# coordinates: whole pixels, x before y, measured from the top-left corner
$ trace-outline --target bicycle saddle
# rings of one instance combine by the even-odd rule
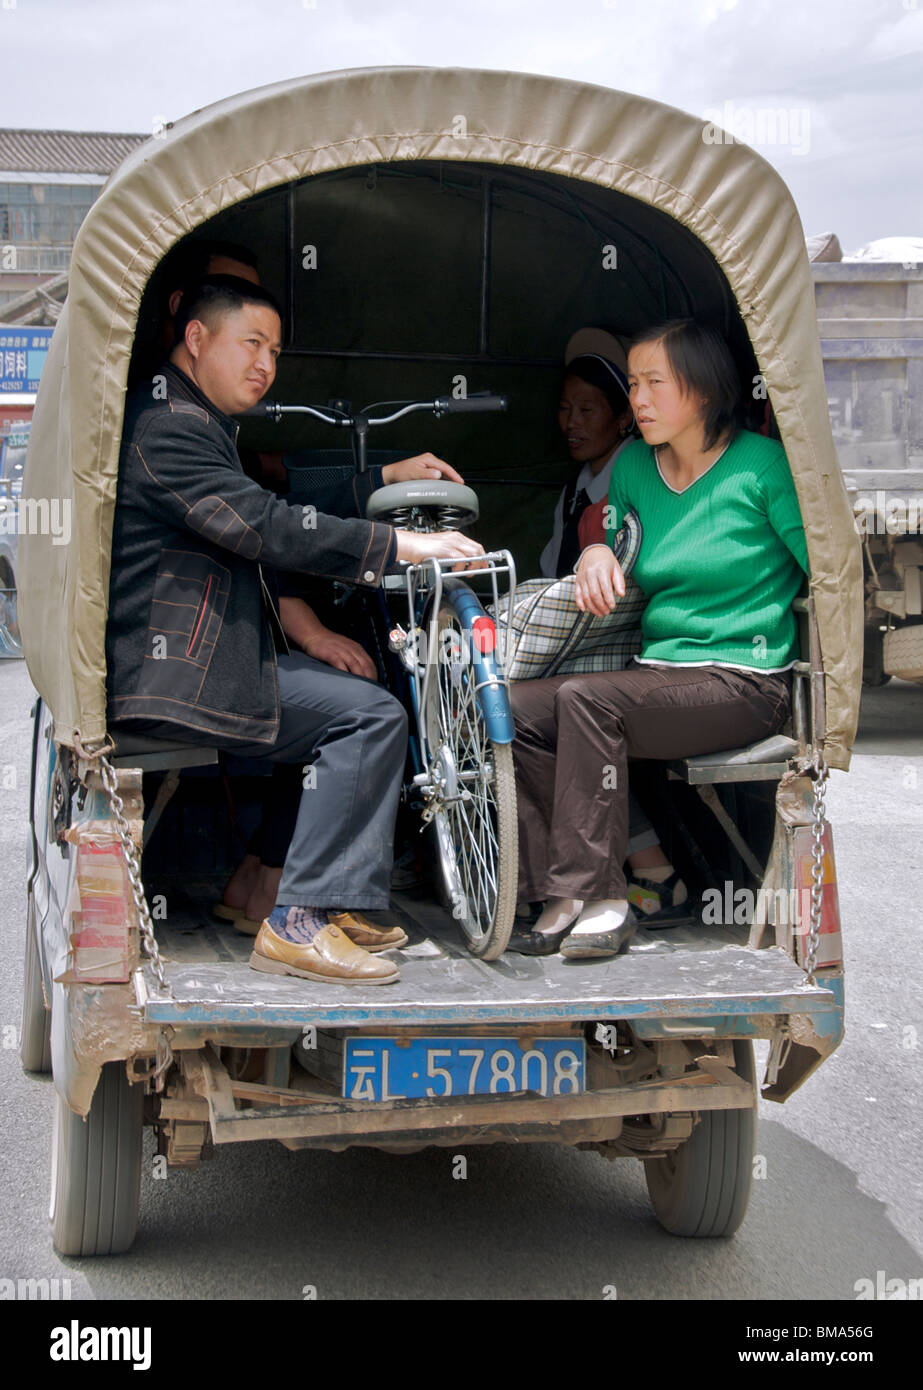
[[[433,511],[444,529],[458,529],[472,524],[479,516],[478,496],[471,488],[439,479],[402,482],[387,485],[372,493],[366,504],[366,519],[384,521],[398,527],[407,527],[413,512],[421,510]]]

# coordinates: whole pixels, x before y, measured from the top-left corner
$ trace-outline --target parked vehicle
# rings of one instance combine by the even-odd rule
[[[812,264],[828,402],[835,445],[863,545],[865,588],[864,682],[881,686],[892,676],[923,682],[923,264],[867,261]]]
[[[843,970],[832,841],[823,801],[828,768],[847,768],[858,715],[862,619],[860,548],[831,437],[808,261],[791,198],[777,174],[746,146],[703,143],[701,120],[633,95],[536,76],[462,70],[378,69],[291,80],[200,110],[130,156],[112,177],[78,232],[70,290],[41,379],[23,496],[73,499],[71,544],[23,535],[20,571],[24,650],[35,688],[23,1065],[55,1075],[51,1226],[57,1249],[78,1256],[127,1250],[137,1231],[142,1126],[152,1124],[167,1163],[192,1168],[226,1143],[273,1138],[291,1149],[558,1142],[643,1161],[655,1214],[671,1233],[727,1236],[741,1224],[749,1198],[756,1127],[755,1038],[771,1041],[762,1097],[782,1102],[833,1052],[843,1035]],[[765,381],[769,402],[753,400],[754,418],[782,437],[802,507],[812,578],[797,606],[803,639],[791,729],[750,749],[637,767],[637,790],[703,910],[698,926],[638,935],[627,955],[590,963],[507,955],[492,963],[473,957],[445,912],[422,889],[398,899],[411,935],[399,983],[366,991],[250,971],[250,941],[209,923],[206,908],[233,865],[236,846],[214,748],[111,737],[106,724],[105,619],[124,392],[133,359],[150,356],[163,255],[190,232],[258,247],[262,279],[286,304],[287,334],[274,392],[291,402],[470,395],[486,386],[509,397],[509,411],[485,421],[461,413],[440,425],[439,448],[483,498],[476,532],[488,551],[512,550],[521,574],[533,572],[550,523],[554,489],[540,490],[565,341],[588,322],[632,330],[672,313],[701,315],[723,324],[745,381]],[[247,421],[248,445],[282,452],[289,469],[324,463],[325,425]],[[402,424],[405,452],[435,447],[416,415]],[[248,782],[240,774],[235,799],[245,829]]]
[[[0,658],[22,657],[22,649],[19,631],[17,583],[16,579],[19,520],[19,504],[30,426],[27,420],[10,427],[0,438]]]

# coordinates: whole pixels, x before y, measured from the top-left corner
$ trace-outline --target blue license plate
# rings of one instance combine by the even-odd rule
[[[404,1040],[376,1037],[351,1037],[346,1040],[343,1085],[344,1099],[384,1101],[407,1098],[497,1094],[528,1091],[544,1096],[579,1094],[585,1090],[585,1044],[583,1039],[534,1039],[526,1049],[516,1037],[434,1037]]]

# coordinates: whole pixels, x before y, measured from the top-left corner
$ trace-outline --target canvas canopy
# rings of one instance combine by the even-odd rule
[[[831,437],[809,265],[797,212],[782,179],[758,155],[687,114],[634,95],[552,78],[487,71],[401,68],[346,71],[293,80],[236,96],[189,116],[138,148],[113,174],[81,228],[73,253],[69,292],[44,369],[34,420],[23,497],[40,517],[42,505],[72,506],[70,535],[33,533],[20,537],[20,614],[26,660],[35,686],[53,711],[58,739],[90,745],[106,735],[105,623],[122,417],[129,365],[151,275],[172,245],[201,228],[236,231],[246,211],[248,234],[271,237],[273,201],[297,189],[265,281],[287,300],[291,319],[280,379],[324,401],[348,378],[358,401],[370,378],[370,334],[380,350],[376,383],[391,386],[399,364],[427,386],[442,356],[440,384],[463,358],[495,390],[526,380],[554,393],[555,349],[576,326],[613,319],[599,307],[617,283],[627,330],[675,312],[720,312],[765,382],[803,512],[827,685],[826,756],[833,767],[847,767],[858,716],[862,642],[861,551]],[[353,260],[327,279],[309,279],[310,252],[326,227],[332,263],[347,245]],[[514,435],[492,434],[493,466],[502,472]],[[567,256],[569,228],[578,228],[589,250],[584,260]],[[518,508],[505,506],[496,523],[515,523]],[[415,247],[418,236],[428,236],[426,264]],[[376,169],[400,181],[376,186]],[[533,440],[521,418],[515,440]],[[621,276],[605,277],[607,253]]]

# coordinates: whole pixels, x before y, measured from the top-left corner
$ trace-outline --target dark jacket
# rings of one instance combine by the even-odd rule
[[[279,704],[269,566],[374,587],[395,554],[393,528],[360,519],[377,473],[355,474],[350,481],[321,485],[312,500],[317,512],[268,492],[245,475],[236,450],[237,424],[215,407],[183,372],[171,365],[164,368],[165,398],[148,382],[129,395],[125,416],[113,534],[106,648],[109,723],[135,719],[166,721],[203,734],[206,743],[231,747],[242,742],[274,742],[278,730]]]

